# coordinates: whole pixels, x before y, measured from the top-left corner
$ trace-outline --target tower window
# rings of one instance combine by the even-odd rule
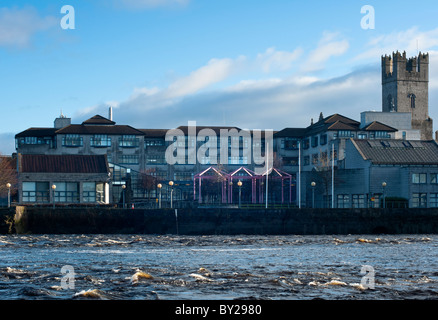
[[[396,111],[394,100],[391,94],[389,95],[388,95],[387,99],[388,105],[388,109],[393,112]]]
[[[415,94],[412,93],[408,95],[408,98],[410,98],[411,106],[412,109],[415,108],[415,102],[416,98]]]

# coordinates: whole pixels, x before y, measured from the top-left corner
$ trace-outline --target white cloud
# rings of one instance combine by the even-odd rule
[[[417,51],[426,52],[435,47],[438,46],[438,28],[427,31],[420,31],[418,27],[413,27],[407,30],[380,35],[373,37],[366,45],[366,50],[362,53],[356,56],[352,61],[376,59],[377,57],[397,51],[406,51],[409,56],[417,55]]]
[[[21,48],[26,47],[30,44],[31,38],[38,32],[47,30],[59,23],[59,20],[51,16],[41,17],[35,9],[31,7],[28,7],[23,9],[11,8],[0,8],[0,46],[15,47]]]
[[[292,52],[282,51],[277,51],[272,47],[267,49],[264,53],[257,55],[256,64],[266,73],[277,70],[282,71],[288,70],[292,67],[292,63],[298,59],[302,55],[303,51],[300,47]]]
[[[344,39],[340,39],[340,34],[338,33],[324,32],[322,39],[319,42],[317,48],[310,52],[309,57],[304,63],[302,67],[302,71],[307,72],[311,72],[318,71],[324,68],[327,61],[334,56],[339,56],[343,54],[348,50],[349,46],[349,42]]]

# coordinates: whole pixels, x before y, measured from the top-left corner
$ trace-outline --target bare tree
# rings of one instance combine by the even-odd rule
[[[7,183],[11,184],[11,196],[16,194],[17,190],[17,185],[18,181],[16,167],[16,159],[0,155],[0,193],[2,196],[6,196],[8,192]]]
[[[147,193],[147,198],[150,198],[150,192],[156,188],[158,180],[155,176],[151,175],[155,172],[156,172],[156,168],[151,168],[141,171],[141,172],[139,176],[138,183],[138,188],[142,190],[143,190],[143,196],[145,197]]]

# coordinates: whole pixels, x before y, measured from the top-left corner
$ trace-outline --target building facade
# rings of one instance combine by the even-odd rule
[[[253,204],[266,202],[311,207],[356,207],[381,206],[384,189],[391,198],[399,197],[412,206],[433,206],[435,202],[435,183],[428,182],[426,191],[415,189],[426,185],[415,181],[431,181],[437,172],[438,162],[436,144],[432,139],[432,121],[428,114],[428,101],[429,57],[427,53],[406,60],[406,54],[397,53],[382,58],[382,112],[367,111],[360,113],[360,122],[339,114],[325,116],[321,113],[318,120],[305,127],[283,129],[272,133],[253,130],[242,130],[237,127],[199,127],[191,125],[170,129],[145,129],[116,124],[113,120],[111,108],[108,118],[97,115],[79,124],[72,124],[71,119],[62,115],[55,120],[53,128],[30,128],[16,135],[16,148],[19,155],[48,155],[105,156],[110,170],[108,203],[126,202],[140,205],[157,206],[159,201],[196,202],[200,203],[235,204],[239,189],[239,200]],[[426,164],[410,159],[413,149],[419,156],[426,149],[430,157]],[[371,150],[391,156],[385,164],[365,154]],[[242,184],[238,189],[234,184],[241,180]],[[273,155],[267,154],[272,147]],[[388,187],[381,187],[384,181]],[[79,196],[83,194],[79,186]]]

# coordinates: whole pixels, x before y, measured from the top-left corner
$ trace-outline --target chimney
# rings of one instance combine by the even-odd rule
[[[112,122],[113,118],[113,114],[112,107],[109,107],[109,118],[108,116],[109,120],[111,120]]]

